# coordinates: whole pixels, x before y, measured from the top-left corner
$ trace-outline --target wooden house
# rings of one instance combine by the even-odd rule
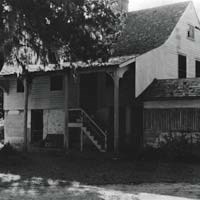
[[[28,91],[29,95],[28,100],[28,142],[29,146],[36,144],[44,147],[48,147],[52,146],[56,147],[66,145],[69,149],[74,141],[78,141],[81,150],[90,143],[100,151],[104,152],[108,150],[116,152],[120,150],[134,148],[141,144],[145,141],[146,134],[146,130],[142,125],[149,121],[155,120],[150,113],[157,112],[159,104],[152,101],[150,97],[154,97],[148,89],[153,87],[158,88],[160,79],[170,79],[165,82],[174,82],[179,83],[179,79],[186,78],[198,76],[200,69],[200,24],[194,7],[191,1],[127,13],[127,17],[124,30],[118,42],[113,45],[114,53],[107,63],[94,63],[91,65],[86,65],[80,62],[76,63],[77,67],[76,74],[65,64],[59,69],[50,66],[42,70],[36,66],[30,66],[31,83]],[[24,143],[23,128],[24,104],[24,90],[23,85],[17,77],[15,68],[6,66],[2,69],[1,76],[0,85],[4,92],[5,130],[5,141],[20,147]],[[121,9],[127,9],[127,0],[120,0]],[[183,92],[178,105],[185,105],[183,100],[187,94]],[[173,108],[174,104],[167,103],[169,99],[165,99],[165,105]],[[155,129],[151,128],[150,134],[154,134]],[[155,84],[154,78],[158,79]],[[162,84],[168,88],[167,84]],[[194,82],[199,81],[196,78]],[[160,95],[166,95],[160,92]],[[145,133],[143,136],[143,128]]]

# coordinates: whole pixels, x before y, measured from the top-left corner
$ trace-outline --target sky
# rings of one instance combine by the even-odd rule
[[[129,9],[130,11],[143,9],[153,7],[164,5],[172,3],[182,2],[184,1],[188,1],[186,0],[129,0]],[[196,9],[200,19],[200,0],[191,0],[194,4]]]

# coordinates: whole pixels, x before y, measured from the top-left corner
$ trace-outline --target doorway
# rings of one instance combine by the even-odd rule
[[[97,106],[97,73],[93,73],[91,74],[82,74],[80,77],[80,106],[90,114],[94,114],[96,112]]]
[[[32,144],[37,143],[43,140],[43,110],[32,110],[31,113],[31,142]]]

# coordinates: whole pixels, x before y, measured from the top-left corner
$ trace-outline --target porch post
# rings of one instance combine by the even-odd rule
[[[81,128],[80,139],[80,151],[83,152],[83,135],[84,137],[83,132]]]
[[[68,74],[69,73],[65,72],[64,77],[64,120],[65,118],[64,123],[64,147],[66,151],[69,149],[69,139],[68,124],[69,119],[67,118],[69,118],[68,113],[68,87],[69,89],[68,82]]]
[[[28,83],[26,75],[24,78],[24,125],[23,129],[24,135],[24,145],[23,147],[25,152],[27,152],[28,148],[27,150],[28,146],[27,148],[27,126],[28,110]]]
[[[119,81],[120,79],[118,75],[116,73],[113,78],[114,78],[114,152],[117,153],[119,152]]]

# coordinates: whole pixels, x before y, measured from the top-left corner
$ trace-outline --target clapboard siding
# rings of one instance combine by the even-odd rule
[[[155,78],[160,79],[178,78],[178,54],[183,54],[187,56],[187,77],[195,77],[195,60],[200,60],[200,31],[195,29],[195,40],[193,41],[187,38],[187,32],[189,23],[194,26],[200,27],[199,21],[196,14],[194,7],[192,3],[190,3],[186,10],[180,19],[178,23],[170,36],[166,42],[161,46],[136,58],[136,97],[140,95],[151,83]]]
[[[152,145],[150,146],[158,145],[158,141],[163,135],[171,133],[182,133],[187,134],[196,133],[194,134],[200,133],[200,108],[172,108],[170,109],[144,109],[143,122],[143,131],[144,145]]]
[[[23,109],[23,105],[24,97],[23,93],[18,93],[16,92],[17,88],[17,85],[16,78],[12,77],[9,80],[9,93],[4,93],[4,110],[10,110]]]
[[[200,131],[200,109],[192,108],[178,108],[176,109],[144,109],[144,130],[150,130],[158,132],[177,131]]]
[[[64,89],[60,91],[50,91],[50,77],[49,75],[46,75],[42,76],[38,76],[33,78],[29,93],[29,109],[62,109],[64,105]],[[9,93],[4,95],[4,110],[23,110],[24,106],[24,93],[17,93],[17,78],[15,77],[10,77],[9,82]],[[70,78],[69,85],[69,107],[77,107],[78,103],[77,94],[78,90],[77,89],[77,84],[74,82],[72,78]]]

